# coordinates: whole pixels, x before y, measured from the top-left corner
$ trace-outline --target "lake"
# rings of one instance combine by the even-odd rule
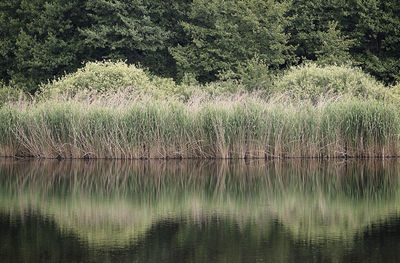
[[[260,160],[248,161],[56,161],[0,159],[0,262],[233,262],[397,262],[400,258],[400,160],[346,160],[324,161],[299,160],[275,161]]]

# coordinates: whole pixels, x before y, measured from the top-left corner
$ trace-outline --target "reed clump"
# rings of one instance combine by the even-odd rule
[[[41,158],[115,158],[128,159],[179,158],[274,158],[297,157],[331,158],[342,157],[386,157],[399,155],[399,111],[395,106],[374,100],[361,100],[349,97],[321,100],[317,102],[294,102],[283,97],[266,99],[247,94],[226,96],[212,99],[208,97],[194,96],[186,102],[176,99],[156,99],[119,90],[108,94],[77,96],[70,98],[57,97],[43,101],[21,102],[5,106],[0,109],[0,155],[5,156],[29,156]]]

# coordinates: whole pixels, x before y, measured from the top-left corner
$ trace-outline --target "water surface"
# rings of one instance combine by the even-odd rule
[[[0,262],[396,262],[400,257],[400,162],[392,160],[340,161],[254,161],[250,162],[148,161],[123,162],[116,161],[22,161],[0,159]]]

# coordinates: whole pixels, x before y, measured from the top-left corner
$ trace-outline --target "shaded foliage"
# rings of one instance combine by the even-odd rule
[[[226,1],[184,0],[172,1],[114,0],[68,0],[5,0],[0,2],[0,80],[6,84],[33,93],[38,89],[39,84],[75,71],[88,61],[115,60],[125,60],[130,64],[140,64],[156,75],[185,81],[189,78],[205,82],[228,78],[240,79],[249,84],[251,89],[263,88],[269,80],[271,74],[288,66],[311,60],[325,65],[346,63],[350,61],[387,84],[398,82],[400,78],[400,18],[400,2],[396,0],[383,1],[371,0],[328,0],[295,0],[230,0]]]
[[[191,43],[171,49],[172,54],[177,62],[179,73],[189,72],[198,76],[201,81],[212,81],[217,79],[220,73],[229,72],[237,73],[239,67],[257,55],[264,60],[267,67],[276,68],[286,64],[291,58],[291,46],[287,45],[288,36],[283,32],[286,22],[284,17],[287,7],[286,3],[278,3],[274,0],[220,1],[196,0],[192,3],[187,22],[181,23]]]

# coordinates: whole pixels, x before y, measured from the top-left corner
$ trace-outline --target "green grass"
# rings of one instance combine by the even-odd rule
[[[293,103],[281,98],[266,100],[258,98],[253,95],[240,95],[214,99],[194,98],[185,103],[174,99],[126,98],[122,91],[102,97],[60,99],[12,104],[0,108],[0,156],[32,156],[40,158],[120,158],[124,159],[155,158],[240,158],[309,157],[327,158],[340,157],[386,157],[399,155],[399,111],[395,106],[372,100],[362,100],[345,97],[312,103],[304,102]]]
[[[112,99],[114,103],[106,103],[110,98],[103,100],[81,101],[77,99],[49,101],[5,106],[0,109],[0,132],[0,152],[2,156],[33,156],[43,158],[121,158],[126,159],[149,158],[259,158],[282,157],[371,157],[398,156],[399,112],[396,107],[371,100],[367,101],[348,99],[324,101],[314,105],[310,103],[292,103],[276,100],[265,101],[249,96],[242,96],[201,102],[191,102],[185,103],[174,100],[156,100],[150,99],[122,100]]]

